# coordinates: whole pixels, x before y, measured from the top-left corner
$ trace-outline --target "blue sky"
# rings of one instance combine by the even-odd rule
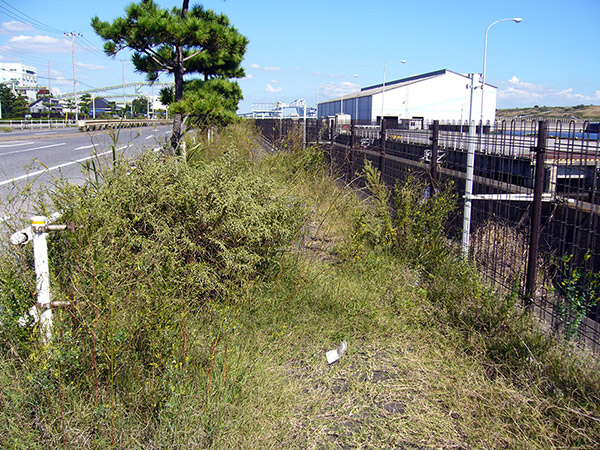
[[[545,1],[531,0],[490,2],[423,0],[413,1],[359,0],[207,0],[201,3],[208,9],[226,14],[237,29],[250,40],[243,65],[247,76],[239,82],[245,95],[238,111],[249,112],[253,103],[288,102],[303,97],[310,106],[315,104],[318,90],[319,101],[340,96],[343,81],[345,93],[382,82],[384,65],[393,60],[406,60],[406,64],[393,63],[387,66],[386,81],[445,68],[459,73],[482,72],[484,36],[488,25],[501,18],[521,17],[523,21],[518,24],[509,21],[496,24],[489,30],[488,41],[486,81],[498,87],[498,107],[600,104],[600,59],[596,51],[600,38],[600,0]],[[21,62],[38,67],[39,84],[46,84],[49,70],[53,90],[73,91],[71,39],[61,33],[73,31],[82,34],[76,40],[77,90],[121,84],[123,80],[123,60],[130,60],[130,54],[122,51],[115,60],[101,54],[102,43],[90,26],[90,18],[96,14],[104,21],[122,15],[130,1],[115,0],[85,1],[0,0],[0,60],[4,62]],[[145,75],[135,73],[131,62],[125,64],[125,82],[143,80]],[[156,0],[163,7],[181,6],[181,1]]]

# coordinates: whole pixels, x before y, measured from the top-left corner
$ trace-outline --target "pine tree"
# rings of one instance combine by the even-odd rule
[[[150,81],[156,80],[160,74],[166,72],[174,76],[174,101],[178,102],[184,98],[184,74],[196,73],[203,76],[204,82],[218,77],[225,80],[232,78],[240,78],[244,76],[244,72],[240,65],[249,41],[233,27],[226,16],[196,5],[189,9],[189,0],[184,0],[182,8],[162,9],[152,0],[142,0],[128,6],[124,17],[115,18],[112,23],[101,21],[97,16],[92,19],[92,26],[105,42],[104,50],[108,55],[113,56],[123,49],[128,48],[134,51],[132,59],[137,71],[146,73]],[[171,141],[172,153],[178,154],[182,131],[183,112],[177,108],[173,117],[173,129]]]

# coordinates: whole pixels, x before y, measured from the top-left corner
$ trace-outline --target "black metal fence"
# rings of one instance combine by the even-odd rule
[[[256,120],[264,136],[275,142],[282,142],[292,133],[309,143],[319,142],[327,151],[336,170],[345,173],[349,182],[355,179],[367,159],[380,170],[384,181],[391,186],[411,175],[426,177],[433,189],[448,180],[452,180],[461,200],[459,211],[447,234],[461,244],[464,253],[474,261],[480,272],[505,290],[517,290],[523,296],[525,306],[531,308],[554,331],[570,334],[577,332],[578,340],[600,353],[600,305],[596,304],[600,282],[600,192],[600,150],[597,125],[586,122],[518,120],[497,122],[494,126],[478,127],[452,123],[425,123],[417,129],[386,129],[385,121],[379,125],[353,123],[337,124],[333,121],[311,119],[306,124],[301,120]],[[465,201],[468,161],[472,161],[472,192]],[[471,206],[468,225],[463,212],[469,199]]]

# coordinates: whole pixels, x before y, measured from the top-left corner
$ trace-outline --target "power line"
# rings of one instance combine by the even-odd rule
[[[109,58],[109,56],[105,54],[102,50],[98,49],[93,43],[88,40],[85,36],[81,35],[82,36],[78,36],[78,40],[82,40],[83,41],[85,45],[78,43],[78,45],[85,49],[94,53],[97,55],[107,58]]]
[[[0,0],[3,3],[16,12],[14,13],[3,6],[0,5],[0,10],[4,11],[9,16],[18,20],[26,23],[44,31],[60,34],[63,34],[63,31],[48,25],[26,14],[14,7],[4,0]]]
[[[46,65],[48,62],[48,60],[32,56],[24,56],[14,51],[8,50],[3,50],[3,53],[8,54],[6,55],[12,56],[21,61],[24,61],[29,64],[34,65]],[[70,68],[70,65],[63,63],[53,63],[54,66],[61,66],[66,68]]]

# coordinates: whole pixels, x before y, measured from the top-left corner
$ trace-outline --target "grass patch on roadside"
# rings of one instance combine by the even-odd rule
[[[100,183],[82,187],[60,185],[52,198],[68,220],[87,225],[79,233],[51,237],[53,296],[72,305],[57,312],[55,337],[51,347],[40,346],[36,328],[18,328],[16,321],[31,305],[36,291],[29,247],[0,254],[0,448],[190,448],[241,449],[286,448],[523,449],[594,448],[600,439],[600,379],[597,362],[549,339],[515,306],[516,298],[497,298],[444,242],[443,225],[453,206],[451,189],[422,202],[417,181],[387,192],[371,167],[364,172],[372,198],[367,199],[342,186],[326,172],[322,151],[312,148],[258,155],[252,131],[238,124],[219,135],[212,143],[201,139],[188,142],[187,162],[147,157],[137,162],[133,173],[125,163],[102,175]],[[334,365],[326,364],[325,353],[344,340],[348,340],[348,352]]]

